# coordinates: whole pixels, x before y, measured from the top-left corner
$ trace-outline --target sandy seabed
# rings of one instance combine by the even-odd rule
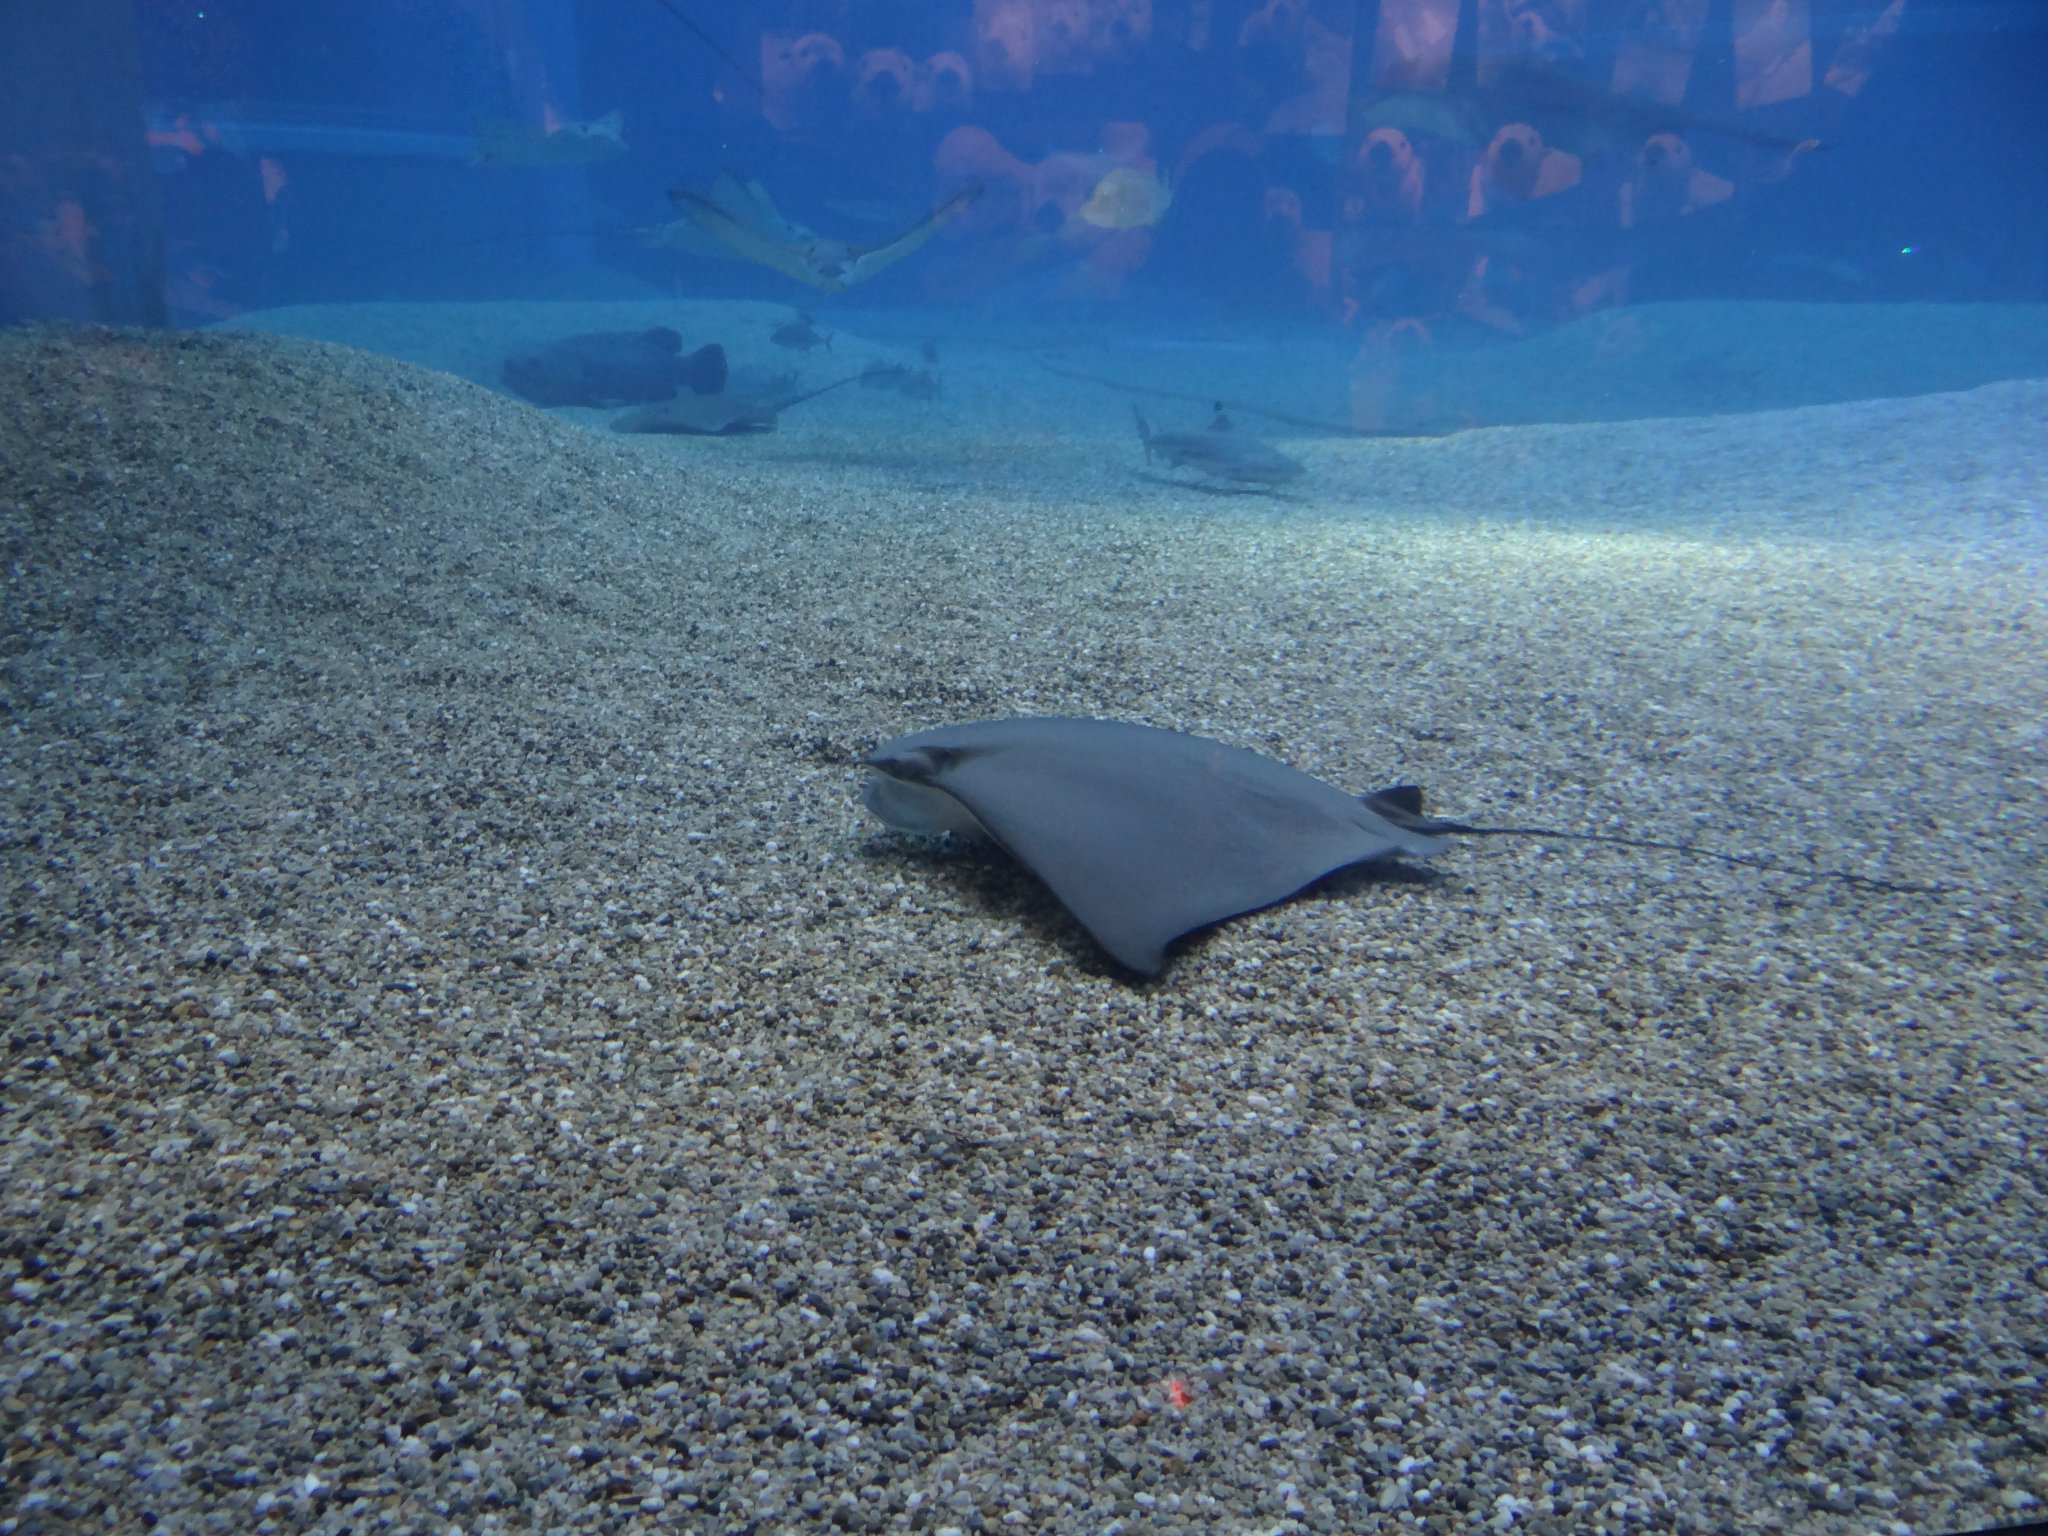
[[[2043,868],[2046,385],[1678,423],[1504,429],[1430,441],[1283,440],[1311,469],[1291,500],[1207,495],[1145,477],[1115,405],[1092,436],[1035,407],[976,412],[970,385],[932,407],[851,390],[768,439],[612,439],[408,363],[276,336],[18,332],[0,338],[0,904],[4,904],[0,1530],[265,1530],[1938,1532],[2026,1517],[2048,1494]],[[1462,843],[1424,879],[1351,875],[1189,942],[1159,982],[1132,986],[1028,878],[992,854],[881,835],[857,804],[860,756],[878,740],[950,719],[1105,713],[1232,739],[1354,788],[1413,780],[1450,814],[1669,838],[1939,889],[1891,892],[1650,852],[1539,840]]]

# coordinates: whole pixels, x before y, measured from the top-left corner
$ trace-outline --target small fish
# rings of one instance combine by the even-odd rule
[[[832,335],[819,331],[812,316],[798,311],[794,318],[777,327],[771,334],[770,340],[776,345],[807,352],[821,345],[831,350]]]
[[[935,341],[928,338],[920,343],[919,350],[920,356],[927,365],[936,365],[940,361],[939,350]]]
[[[1117,167],[1105,175],[1079,210],[1079,216],[1088,223],[1104,229],[1129,230],[1157,224],[1171,205],[1172,195],[1166,180],[1156,173],[1140,171],[1130,167]]]
[[[1195,433],[1154,433],[1139,410],[1134,405],[1133,416],[1149,464],[1156,454],[1172,468],[1189,468],[1213,479],[1248,485],[1273,486],[1287,483],[1305,474],[1305,466],[1254,437],[1237,432],[1220,408],[1208,431]]]
[[[474,164],[508,168],[588,164],[613,158],[625,151],[622,114],[615,110],[592,122],[555,121],[540,127],[501,121],[473,119],[477,144],[471,158]]]

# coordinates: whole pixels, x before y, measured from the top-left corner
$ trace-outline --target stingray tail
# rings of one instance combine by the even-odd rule
[[[1700,847],[1694,844],[1616,834],[1581,832],[1534,826],[1484,826],[1425,815],[1421,788],[1410,785],[1397,785],[1358,797],[1370,809],[1399,828],[1428,835],[1508,836],[1556,839],[1671,852],[1813,881],[1830,879],[1861,888],[1899,894],[1939,894],[1940,886],[1886,880],[1837,869],[1803,869],[1774,860]]]

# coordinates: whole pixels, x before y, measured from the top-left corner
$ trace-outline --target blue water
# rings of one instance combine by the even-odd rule
[[[136,73],[92,106],[101,140],[143,142],[141,175],[71,190],[59,101],[33,53],[64,54],[63,36],[29,39],[1,128],[36,169],[0,192],[10,251],[1,294],[8,317],[124,318],[101,305],[104,270],[138,262],[147,239],[105,253],[89,247],[138,203],[151,203],[167,318],[201,325],[280,306],[372,300],[756,298],[824,309],[842,326],[871,306],[935,310],[952,324],[1059,322],[1141,330],[1270,325],[1328,332],[1368,377],[1357,426],[1417,425],[1420,377],[1473,352],[1519,348],[1636,305],[1704,302],[2020,304],[2048,302],[2048,207],[2027,158],[2048,136],[2048,8],[2021,3],[1536,0],[1213,0],[994,0],[829,6],[660,0],[120,4],[101,0],[91,46],[126,28]],[[647,245],[642,232],[677,220],[671,188],[707,189],[722,168],[759,180],[791,220],[858,245],[881,244],[970,183],[982,197],[924,249],[861,286],[823,296],[749,261]],[[1898,378],[1796,390],[1739,348],[1678,362],[1710,411],[1898,389]],[[529,140],[617,113],[623,150],[582,164],[478,164],[480,123]],[[1947,354],[1925,387],[2037,369],[2039,317],[2023,316],[2021,358]],[[1083,212],[1113,170],[1161,199],[1116,228]],[[1562,379],[1558,407],[1465,405],[1444,424],[1598,414]]]

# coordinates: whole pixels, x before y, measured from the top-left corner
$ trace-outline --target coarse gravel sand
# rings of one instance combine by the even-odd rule
[[[1093,435],[1037,414],[842,392],[770,438],[714,442],[612,438],[406,362],[284,336],[31,330],[0,334],[0,1017],[2,1532],[495,1531],[1936,1532],[2023,1518],[2048,1496],[2048,1175],[2044,1175],[2044,383],[1742,417],[1475,432],[1430,442],[1275,438],[1311,470],[1289,499],[1213,496],[1146,477],[1120,405]],[[1353,874],[1189,942],[1156,984],[1132,986],[1027,877],[992,853],[886,835],[859,808],[860,756],[879,740],[944,721],[1036,713],[1109,714],[1228,738],[1355,789],[1415,781],[1450,815],[1665,838],[1938,889],[1887,891],[1640,850],[1542,840],[1472,840],[1408,876]]]

